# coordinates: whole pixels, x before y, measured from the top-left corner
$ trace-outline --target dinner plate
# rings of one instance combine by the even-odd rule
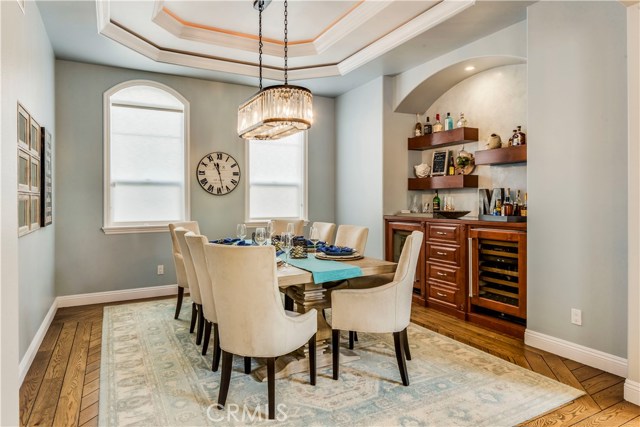
[[[323,260],[339,260],[341,261],[356,260],[364,258],[364,256],[360,254],[355,250],[352,254],[346,255],[328,255],[324,253],[320,252],[316,252],[315,255],[316,259]]]

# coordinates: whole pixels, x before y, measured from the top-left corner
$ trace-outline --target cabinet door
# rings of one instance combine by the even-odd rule
[[[469,241],[471,254],[470,265],[471,288],[470,297],[471,304],[520,318],[526,319],[526,233],[518,231],[506,230],[475,229],[470,231]]]
[[[406,239],[413,231],[420,231],[424,233],[424,228],[422,222],[404,222],[388,221],[386,229],[386,243],[385,256],[387,261],[398,262]],[[424,239],[423,242],[417,264],[413,289],[414,295],[418,296],[422,299],[426,298],[424,287],[425,254],[424,247]]]

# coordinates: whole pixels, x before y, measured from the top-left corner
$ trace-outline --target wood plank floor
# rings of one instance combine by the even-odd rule
[[[88,306],[59,309],[48,331],[20,390],[20,425],[63,426],[98,426],[98,409],[103,308],[106,303]],[[499,357],[510,362],[585,391],[586,395],[553,411],[523,424],[527,426],[573,426],[640,427],[640,407],[623,400],[623,389],[624,379],[585,365],[525,345],[522,341],[426,308],[414,307],[412,311],[412,321],[434,331]],[[181,317],[185,318],[190,315],[190,310],[184,308]]]

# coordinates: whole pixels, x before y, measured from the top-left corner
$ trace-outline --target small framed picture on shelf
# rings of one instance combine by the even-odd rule
[[[449,153],[448,151],[434,151],[433,154],[432,161],[431,176],[441,176],[446,175]]]

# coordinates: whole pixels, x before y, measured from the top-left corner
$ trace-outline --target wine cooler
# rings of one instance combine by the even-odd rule
[[[398,262],[406,239],[414,231],[418,231],[425,232],[421,223],[397,222],[387,222],[387,233],[386,237],[387,241],[385,257],[387,261]],[[424,279],[424,269],[425,265],[424,244],[420,252],[415,275],[413,289],[414,298],[424,305],[425,298]]]
[[[526,318],[526,233],[512,230],[482,229],[471,229],[469,236],[470,277],[469,290],[470,303],[474,312],[495,316],[521,324]]]

